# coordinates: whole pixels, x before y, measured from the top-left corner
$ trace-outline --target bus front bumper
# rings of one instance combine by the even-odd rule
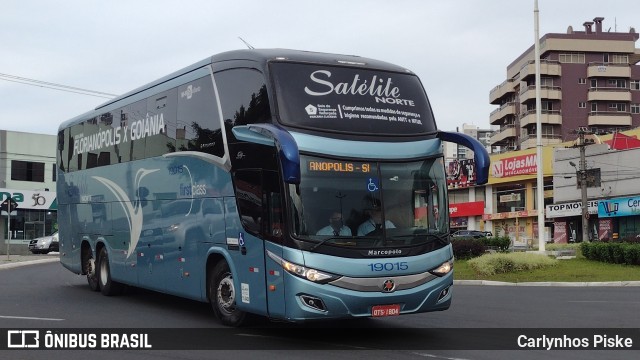
[[[290,321],[300,321],[320,319],[330,319],[385,316],[447,310],[450,306],[452,297],[451,288],[453,281],[453,271],[441,277],[436,277],[432,280],[416,287],[387,293],[380,291],[356,291],[339,287],[329,284],[317,284],[289,274],[285,274],[286,292],[286,319]]]

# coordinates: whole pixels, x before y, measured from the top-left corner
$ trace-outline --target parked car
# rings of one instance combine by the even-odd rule
[[[477,238],[490,237],[491,233],[489,232],[473,230],[459,230],[452,234],[453,239],[454,238]]]
[[[30,240],[28,247],[31,252],[35,254],[39,253],[46,254],[53,251],[59,251],[59,247],[58,232],[56,232],[50,235]]]

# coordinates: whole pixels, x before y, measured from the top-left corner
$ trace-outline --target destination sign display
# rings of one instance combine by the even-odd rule
[[[340,172],[363,173],[370,173],[372,169],[371,164],[367,163],[358,163],[338,161],[318,161],[314,160],[308,162],[308,170],[315,172]]]

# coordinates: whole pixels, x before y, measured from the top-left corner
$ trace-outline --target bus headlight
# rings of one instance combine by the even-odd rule
[[[326,283],[333,280],[338,278],[338,276],[300,265],[287,261],[269,251],[267,251],[268,256],[276,262],[281,265],[284,270],[294,275],[308,280],[313,282],[320,283]]]
[[[431,273],[440,277],[445,275],[452,271],[453,267],[453,261],[449,260],[432,270],[430,270]]]

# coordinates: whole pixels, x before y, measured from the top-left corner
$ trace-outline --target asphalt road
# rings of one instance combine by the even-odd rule
[[[33,359],[62,360],[79,358],[113,359],[115,354],[122,359],[202,359],[223,358],[246,359],[276,356],[288,359],[324,359],[328,357],[342,359],[434,358],[439,359],[529,359],[548,358],[571,359],[632,358],[639,356],[639,351],[555,351],[533,350],[519,351],[435,350],[433,338],[458,336],[465,337],[464,343],[482,342],[492,332],[472,329],[497,329],[508,328],[507,332],[515,334],[527,332],[527,328],[638,328],[640,323],[640,292],[637,287],[533,287],[455,286],[453,306],[448,311],[378,319],[300,324],[275,323],[259,320],[242,334],[224,328],[214,318],[208,304],[178,298],[135,288],[120,296],[107,297],[89,290],[85,278],[71,273],[55,262],[0,270],[0,329],[173,328],[177,336],[183,333],[191,334],[198,328],[218,341],[227,341],[230,348],[249,348],[257,342],[272,350],[121,350],[117,352],[92,350],[60,351],[33,351],[16,350],[0,351],[0,359]],[[402,346],[390,346],[417,335],[425,337],[425,349],[391,350]],[[431,328],[451,329],[440,332]],[[259,329],[259,335],[254,334],[251,329]]]

